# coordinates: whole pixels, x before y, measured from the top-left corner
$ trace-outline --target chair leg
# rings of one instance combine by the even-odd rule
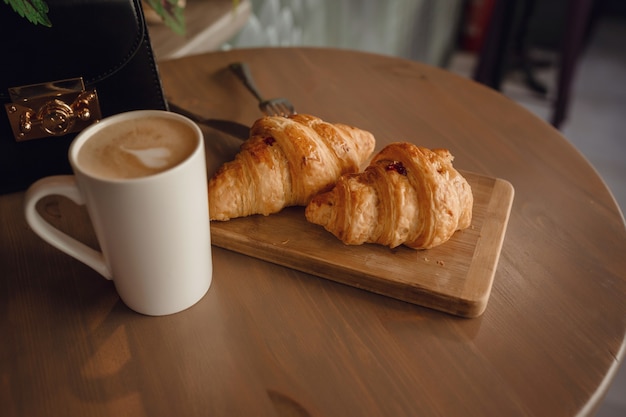
[[[518,0],[497,0],[494,4],[492,13],[485,37],[479,55],[478,61],[473,78],[474,80],[497,90],[500,90],[500,85],[505,73],[508,59],[507,51],[509,46]]]
[[[566,28],[563,40],[561,59],[561,63],[558,77],[557,96],[554,105],[553,113],[551,122],[554,127],[559,128],[566,118],[569,104],[570,92],[576,66],[585,38],[592,13],[594,0],[570,0],[568,3]]]

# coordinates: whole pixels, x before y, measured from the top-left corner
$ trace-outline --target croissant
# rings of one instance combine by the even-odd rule
[[[315,196],[306,207],[305,216],[308,221],[322,226],[346,244],[357,245],[364,243],[378,243],[392,248],[402,244],[415,249],[428,249],[446,242],[456,230],[467,228],[471,223],[473,200],[471,188],[465,179],[452,165],[453,157],[447,149],[432,150],[407,143],[393,143],[381,150],[362,173],[343,175],[332,190]]]
[[[250,137],[241,147],[234,160],[223,164],[209,180],[209,211],[211,220],[224,220],[256,214],[267,215],[278,212],[288,206],[305,206],[315,194],[330,189],[338,178],[343,174],[357,172],[372,154],[375,144],[374,136],[369,132],[343,124],[332,124],[310,115],[298,114],[288,117],[264,117],[256,121],[251,128]]]

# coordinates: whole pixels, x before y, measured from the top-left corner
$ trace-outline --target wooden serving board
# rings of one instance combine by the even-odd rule
[[[228,221],[211,223],[212,243],[217,246],[245,254],[338,282],[408,302],[464,317],[476,317],[484,313],[490,293],[505,233],[514,194],[512,185],[504,180],[463,172],[472,188],[474,199],[472,224],[468,229],[457,231],[449,241],[435,248],[419,251],[402,246],[392,249],[381,245],[367,244],[356,246],[345,245],[322,227],[306,221],[303,207],[292,207],[270,216],[257,215]]]

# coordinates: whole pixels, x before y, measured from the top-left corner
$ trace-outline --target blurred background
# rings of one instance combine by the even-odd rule
[[[626,49],[620,47],[626,33],[626,0],[414,0],[250,0],[251,10],[244,26],[222,48],[236,48],[262,46],[316,46],[352,49],[401,57],[444,68],[499,90],[557,128],[583,152],[605,179],[623,210],[626,205],[626,164],[621,160],[626,154],[626,135],[621,115],[626,113],[625,71]]]

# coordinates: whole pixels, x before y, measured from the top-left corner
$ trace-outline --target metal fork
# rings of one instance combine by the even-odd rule
[[[247,64],[242,62],[230,63],[229,68],[243,83],[247,88],[257,99],[259,103],[259,107],[262,113],[268,116],[282,116],[287,117],[296,113],[294,105],[287,98],[282,98],[264,99],[260,94],[254,82],[249,68]]]

